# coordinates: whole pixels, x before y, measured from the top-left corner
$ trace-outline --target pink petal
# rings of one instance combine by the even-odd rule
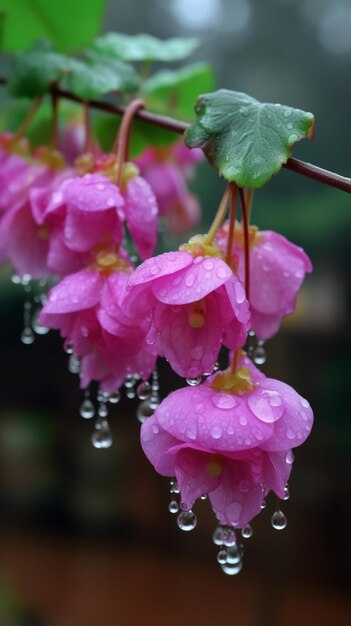
[[[276,392],[283,399],[285,410],[281,418],[274,424],[274,431],[270,439],[266,440],[261,446],[262,450],[273,451],[281,451],[298,446],[304,442],[310,433],[313,422],[313,413],[308,401],[301,397],[295,390],[285,383],[272,379],[266,379],[264,384],[266,389]]]
[[[232,273],[228,265],[220,259],[212,257],[196,257],[190,266],[186,267],[171,280],[167,277],[161,278],[154,282],[152,289],[154,296],[163,303],[176,305],[194,302],[203,298],[222,285],[232,277]]]
[[[242,396],[216,391],[205,383],[193,388],[182,388],[170,394],[160,405],[156,410],[155,414],[161,427],[179,440],[191,443],[195,443],[208,450],[226,452],[245,450],[259,446],[271,437],[276,426],[273,422],[265,422],[255,416],[247,405],[247,399],[251,394]]]
[[[160,356],[164,356],[170,363],[173,369],[181,376],[192,378],[199,376],[206,372],[211,372],[217,359],[221,344],[222,329],[220,322],[220,310],[214,293],[206,298],[204,305],[204,325],[199,328],[193,328],[188,321],[194,310],[193,305],[166,307],[160,304],[155,306],[153,323],[157,334],[156,346]]]
[[[158,473],[167,476],[175,476],[175,463],[176,455],[180,442],[159,427],[158,423],[154,415],[144,421],[141,428],[141,445],[145,454]],[[175,450],[172,452],[172,447]]]
[[[193,257],[190,253],[180,251],[178,252],[168,252],[146,260],[136,269],[130,277],[128,283],[128,289],[141,285],[160,279],[163,276],[167,276],[175,274],[186,267],[191,265],[193,261]]]
[[[219,487],[221,476],[213,476],[208,470],[208,466],[213,459],[213,454],[198,451],[190,447],[186,446],[179,450],[177,454],[175,468],[175,474],[181,494],[181,499],[186,509],[190,509],[196,500],[202,496],[210,493]]]
[[[144,260],[152,255],[156,245],[157,235],[157,227],[158,209],[155,196],[149,184],[142,177],[135,177],[128,182],[126,192],[126,203],[124,207],[124,211],[128,227],[131,233],[141,257]]]
[[[50,290],[47,301],[43,309],[47,313],[67,313],[87,309],[97,304],[99,300],[103,282],[103,280],[100,273],[89,269],[85,269],[73,274],[67,276],[54,287]]]

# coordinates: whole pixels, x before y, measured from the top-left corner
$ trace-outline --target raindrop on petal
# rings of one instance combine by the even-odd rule
[[[189,511],[183,511],[178,515],[177,520],[178,527],[182,530],[187,532],[193,530],[196,526],[197,522],[197,518],[195,514],[194,514],[192,510],[187,510]]]
[[[281,510],[276,510],[272,516],[271,521],[272,527],[277,530],[282,530],[286,528],[287,524],[287,519],[285,515]]]

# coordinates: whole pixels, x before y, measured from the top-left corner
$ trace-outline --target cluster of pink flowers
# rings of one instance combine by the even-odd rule
[[[18,274],[40,279],[53,275],[59,280],[49,293],[41,313],[40,324],[59,330],[67,348],[79,363],[81,387],[87,389],[91,381],[99,381],[103,400],[118,392],[124,381],[142,380],[139,396],[147,403],[152,415],[142,423],[141,441],[145,454],[160,474],[173,478],[172,493],[180,493],[179,527],[190,530],[197,522],[192,507],[197,499],[208,496],[220,526],[215,535],[215,542],[223,547],[218,558],[224,572],[235,573],[241,560],[232,532],[241,528],[245,537],[251,534],[249,523],[261,510],[269,490],[284,500],[293,459],[292,449],[303,442],[311,430],[313,418],[311,408],[290,386],[262,374],[243,351],[249,331],[262,341],[275,335],[284,317],[294,311],[298,291],[306,273],[313,269],[306,253],[277,233],[249,228],[250,298],[245,292],[245,239],[242,225],[237,222],[231,235],[232,247],[228,252],[229,223],[222,225],[214,238],[198,234],[177,250],[154,256],[160,217],[174,233],[184,232],[199,220],[199,203],[189,192],[185,181],[199,157],[180,144],[164,152],[151,147],[134,163],[120,163],[114,155],[83,155],[69,168],[60,154],[48,149],[31,153],[25,142],[13,142],[6,134],[0,139],[0,183],[3,190],[0,207],[0,259],[9,261]],[[188,385],[171,394],[158,405],[157,396],[148,400],[147,381],[154,369],[157,357],[165,357],[178,375],[187,379]],[[225,371],[218,371],[217,360],[222,345],[231,350],[232,362]],[[278,510],[272,523],[277,529],[285,526],[284,515]],[[174,499],[169,509],[177,513],[179,506]],[[106,418],[105,404],[101,404],[100,418]],[[132,245],[142,262],[131,252]]]

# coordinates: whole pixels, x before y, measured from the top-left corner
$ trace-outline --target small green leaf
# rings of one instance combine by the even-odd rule
[[[243,93],[225,90],[199,96],[195,109],[198,120],[186,131],[185,140],[189,148],[198,147],[203,149],[209,161],[226,180],[235,181],[237,185],[247,188],[257,188],[263,186],[281,167],[290,158],[293,144],[304,138],[312,138],[314,127],[314,116],[310,113],[278,104],[263,103]]]
[[[42,0],[1,0],[0,9],[3,16],[3,34],[2,49],[8,51],[16,51],[25,49],[32,45],[37,38],[45,36],[50,39],[59,50],[67,51],[78,46],[89,45],[94,37],[101,32],[102,22],[106,0]]]
[[[57,81],[70,69],[70,60],[65,56],[53,50],[49,43],[44,41],[40,41],[29,51],[17,53],[14,58],[13,66],[8,84],[8,88],[11,95],[17,97],[26,97],[33,98],[45,94],[52,83]]]
[[[190,120],[194,117],[193,104],[199,93],[210,91],[214,88],[214,74],[210,65],[206,63],[196,63],[178,70],[163,70],[157,73],[145,82],[144,89],[148,108],[156,112],[163,114],[170,115],[186,120]]]
[[[168,62],[181,60],[189,56],[199,45],[199,41],[194,38],[174,38],[166,40],[162,40],[146,34],[142,34],[131,36],[118,33],[107,33],[107,34],[95,40],[94,45],[99,52],[104,55],[126,61],[164,61]]]
[[[85,60],[71,60],[70,71],[65,81],[74,94],[86,100],[99,97],[112,91],[119,91],[125,93],[134,92],[138,90],[140,82],[138,75],[132,66],[120,61],[105,59],[90,53]]]

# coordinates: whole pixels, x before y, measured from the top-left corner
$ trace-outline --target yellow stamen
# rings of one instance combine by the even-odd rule
[[[230,369],[216,376],[211,383],[211,387],[217,391],[221,391],[238,395],[243,395],[252,391],[256,384],[252,380],[252,376],[250,370],[246,367],[238,367],[234,374]]]

